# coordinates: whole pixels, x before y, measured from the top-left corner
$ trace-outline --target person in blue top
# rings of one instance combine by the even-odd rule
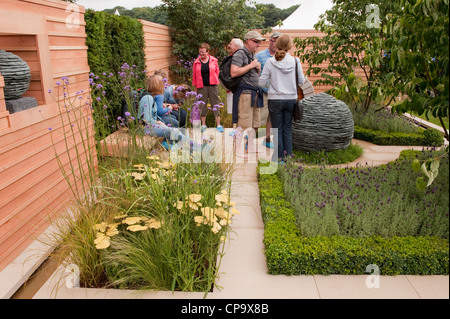
[[[267,92],[268,94],[268,88],[261,88],[263,92],[263,96],[264,106],[260,111],[261,121],[261,125],[266,125],[266,138],[263,142],[263,146],[264,145],[269,148],[274,148],[273,144],[270,140],[270,135],[271,123],[269,114]],[[261,74],[262,74],[265,64],[267,60],[274,56],[277,51],[276,45],[276,41],[282,33],[278,32],[275,32],[270,36],[269,43],[269,47],[266,49],[257,53],[256,58],[261,64]]]
[[[147,89],[147,93],[140,100],[138,109],[138,113],[145,126],[144,132],[147,134],[158,137],[164,137],[165,139],[163,146],[167,149],[171,140],[180,141],[185,137],[177,128],[179,123],[175,119],[170,117],[170,113],[173,107],[170,106],[166,108],[163,106],[164,98],[164,94],[156,94],[164,92],[158,92],[159,82],[163,83],[161,76],[157,75],[154,75],[149,78]],[[176,121],[176,125],[169,126],[164,120],[165,117],[167,121],[174,123]]]
[[[171,85],[167,86],[164,90],[164,102],[167,106],[171,106],[172,110],[171,114],[177,119],[179,123],[179,127],[186,127],[187,111],[181,107],[184,102],[186,93],[191,90],[189,86],[185,84],[178,84],[176,85]]]

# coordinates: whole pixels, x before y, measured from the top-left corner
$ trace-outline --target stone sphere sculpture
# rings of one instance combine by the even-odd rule
[[[293,148],[304,151],[328,151],[348,148],[352,140],[354,132],[354,123],[352,114],[348,106],[343,102],[326,93],[319,93],[304,99],[301,101],[304,111],[302,123],[292,123]]]
[[[0,50],[0,73],[4,79],[5,85],[3,89],[4,91],[5,100],[11,100],[20,98],[28,89],[30,84],[31,78],[31,72],[29,67],[26,62],[16,55],[10,52],[6,52],[5,50]]]

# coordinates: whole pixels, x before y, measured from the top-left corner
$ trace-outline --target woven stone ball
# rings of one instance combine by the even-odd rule
[[[352,140],[354,132],[354,123],[352,114],[348,106],[343,102],[326,93],[320,93],[304,99],[301,101],[304,110],[303,119],[300,123],[293,123],[292,127],[293,143],[293,148],[298,150],[307,151],[328,151],[348,148]]]
[[[31,78],[31,72],[29,67],[25,61],[18,56],[10,52],[4,50],[0,50],[0,74],[3,76],[5,84],[4,91],[5,100],[9,100],[16,99],[20,98],[28,89],[30,84]]]

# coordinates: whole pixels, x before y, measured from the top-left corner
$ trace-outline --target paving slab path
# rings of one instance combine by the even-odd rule
[[[225,253],[221,263],[218,285],[222,287],[213,293],[208,295],[208,298],[293,299],[407,299],[435,298],[449,299],[449,276],[412,276],[408,275],[392,276],[380,276],[379,288],[368,288],[366,281],[369,275],[328,275],[302,275],[298,276],[268,275],[263,244],[264,228],[261,212],[258,181],[255,163],[236,164],[232,177],[232,188],[231,192],[232,200],[236,202],[240,215],[234,216],[233,221],[231,238],[227,245]],[[354,144],[360,145],[364,150],[364,155],[351,163],[343,165],[348,167],[371,165],[375,166],[387,163],[398,158],[401,151],[407,149],[423,150],[423,147],[401,146],[380,146],[360,140],[353,140]]]

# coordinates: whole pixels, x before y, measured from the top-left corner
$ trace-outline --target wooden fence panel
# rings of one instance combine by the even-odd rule
[[[11,114],[6,108],[3,91],[4,81],[0,75],[0,271],[4,268],[36,239],[39,234],[49,226],[50,218],[61,212],[70,197],[69,186],[64,178],[55,156],[55,146],[64,166],[71,162],[79,171],[78,162],[73,154],[78,148],[81,152],[81,142],[70,147],[70,159],[61,132],[70,127],[70,122],[61,123],[57,99],[62,100],[64,80],[60,77],[68,77],[71,98],[78,101],[75,91],[85,91],[79,106],[83,108],[89,92],[89,72],[83,7],[58,0],[0,0],[0,48],[18,55],[30,66],[32,76],[29,90],[22,96],[36,97],[39,106]],[[51,126],[54,138],[52,142],[49,129]],[[87,110],[83,113],[85,118],[91,114]],[[56,97],[54,92],[59,92],[60,96]],[[74,134],[79,135],[76,126]],[[92,124],[88,124],[92,131]],[[54,94],[49,94],[50,89]]]

